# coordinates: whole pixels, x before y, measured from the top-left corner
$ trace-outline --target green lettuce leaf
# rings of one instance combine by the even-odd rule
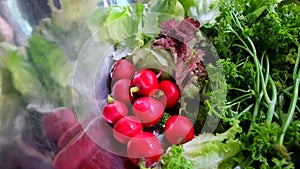
[[[237,124],[230,128],[230,129],[223,133],[215,135],[211,134],[205,134],[197,136],[189,142],[183,144],[183,151],[182,155],[186,158],[193,161],[195,169],[215,169],[219,167],[217,166],[224,161],[234,157],[236,155],[241,151],[241,143],[239,139],[235,139],[236,134],[241,132],[243,130]]]
[[[166,72],[170,75],[174,75],[174,70],[175,66],[173,57],[171,53],[166,50],[160,49],[151,49],[151,45],[150,44],[146,44],[141,48],[133,51],[132,55],[128,58],[131,58],[133,63],[137,69],[139,69],[147,67],[154,68],[158,70],[160,70],[162,67],[165,73]],[[161,75],[164,76],[164,74]]]
[[[48,40],[40,34],[33,34],[29,41],[29,46],[21,53],[19,48],[13,47],[6,44],[0,44],[1,53],[0,66],[2,70],[2,80],[6,82],[0,87],[6,91],[12,91],[18,94],[20,98],[24,99],[24,104],[29,108],[33,108],[41,112],[49,111],[53,108],[61,106],[67,106],[71,105],[71,94],[70,83],[72,73],[74,68],[72,63],[70,63],[66,56],[56,43]],[[9,87],[8,84],[12,84]],[[5,100],[7,98],[1,98]]]
[[[216,21],[214,20],[220,15],[219,6],[219,0],[196,0],[196,5],[192,6],[191,6],[187,12],[189,16],[199,21],[202,26],[204,25],[209,26],[213,25]]]
[[[182,5],[186,13],[189,11],[190,7],[194,6],[198,3],[195,3],[198,1],[194,0],[179,0],[179,1]]]
[[[132,6],[111,6],[108,8],[101,8],[92,13],[88,20],[88,26],[90,30],[95,36],[98,40],[103,41],[109,42],[115,46],[115,51],[113,55],[113,59],[117,60],[127,55],[132,53],[132,51],[141,47],[148,43],[150,39],[155,37],[159,34],[161,22],[172,18],[183,19],[185,11],[181,3],[177,0],[166,0],[164,1],[152,0],[147,4],[136,4],[135,8],[132,8]],[[95,34],[93,33],[98,32]]]
[[[180,17],[184,16],[184,9],[181,3],[177,0],[163,0],[165,1],[159,0],[153,0],[147,4],[149,4],[148,12],[162,13],[167,14],[175,16],[179,16]]]
[[[23,56],[21,54],[17,49],[18,48],[11,48],[5,44],[1,44],[0,48],[4,49],[6,52],[6,56],[1,56],[2,68],[7,70],[10,72],[11,76],[12,83],[14,88],[26,97],[35,97],[39,95],[39,91],[41,87],[42,86],[37,77],[37,73],[36,71],[31,64],[27,62],[27,59]],[[2,79],[6,81],[8,79]]]
[[[39,76],[45,81],[48,76],[61,86],[64,87],[68,84],[73,70],[71,64],[69,63],[68,62],[66,57],[62,51],[58,46],[56,43],[48,41],[45,37],[42,36],[37,34],[34,34],[29,40],[29,45],[30,47],[28,48],[29,60],[32,63],[39,73]]]
[[[100,9],[95,10],[89,17],[87,23],[88,27],[92,33],[93,34],[100,30],[99,29],[103,27],[105,22],[106,22],[108,15],[108,8],[104,8],[100,10]],[[103,35],[103,36],[107,35],[107,33],[101,35]],[[106,39],[108,38],[103,38]]]
[[[133,35],[134,35],[133,21],[131,17],[133,13],[132,14],[132,10],[130,6],[122,6],[124,7],[117,6],[113,6],[109,8],[109,14],[105,24],[107,28],[110,38],[116,43],[128,38],[129,37]]]

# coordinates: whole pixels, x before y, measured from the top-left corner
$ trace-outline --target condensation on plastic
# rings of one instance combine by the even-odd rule
[[[110,68],[113,62],[111,55],[113,51],[114,47],[110,44],[98,41],[95,37],[103,32],[100,30],[91,37],[87,37],[84,35],[78,35],[79,40],[82,45],[79,51],[76,62],[75,69],[72,81],[73,93],[73,105],[75,108],[79,121],[85,118],[88,114],[93,112],[97,114],[101,113],[99,107],[103,106],[106,98],[109,93],[109,83],[108,83]],[[26,1],[18,0],[9,0],[0,2],[0,7],[1,11],[1,15],[7,17],[13,28],[21,37],[17,44],[23,45],[31,34],[33,28],[38,22],[37,20],[49,17],[48,8],[40,4],[44,8],[39,8],[39,5],[33,7],[35,10],[35,15],[27,14],[24,13],[24,8],[20,7],[20,2],[24,3]],[[111,138],[102,138],[101,142],[98,142],[96,138],[90,133],[91,138],[103,148],[115,154],[126,156],[126,155],[122,150],[116,149],[111,149],[107,144]],[[99,1],[99,6],[106,7],[113,5],[124,5],[136,3],[136,1],[112,0],[106,0],[104,1]],[[69,55],[73,55],[72,46],[68,46],[68,41],[73,41],[73,39],[63,39],[64,37],[59,38],[55,40]],[[53,0],[52,2],[59,10],[60,6],[57,0]],[[85,131],[89,132],[91,127],[87,126]],[[35,18],[33,16],[38,15],[42,16]],[[31,2],[38,4],[37,0]],[[107,127],[109,131],[112,128]],[[150,33],[158,33],[156,32],[147,32]],[[12,120],[18,121],[17,118]],[[7,11],[1,10],[5,8]],[[39,1],[44,3],[44,1]]]
[[[42,115],[38,112],[29,110],[23,105],[18,105],[18,98],[9,98],[10,102],[5,104],[13,105],[15,111],[11,111],[5,107],[5,111],[0,112],[0,168],[11,169],[17,168],[24,169],[32,168],[33,169],[52,169],[52,159],[53,153],[57,151],[55,146],[43,136],[40,137],[39,121]],[[7,39],[5,37],[6,42],[10,43],[19,47],[23,48],[28,45],[27,41],[30,37],[35,26],[39,25],[41,20],[49,18],[51,15],[51,10],[47,0],[32,0],[28,1],[20,0],[0,0],[0,19],[2,19],[3,23],[7,23],[7,28],[12,32]],[[53,41],[57,42],[67,55],[73,56],[74,48],[70,44],[74,42],[74,39],[68,39],[65,37],[61,37],[57,36]],[[99,0],[99,6],[108,6],[119,3],[119,2]],[[87,40],[86,34],[83,33],[77,36],[77,40],[83,44]],[[59,0],[49,0],[55,7],[58,12],[61,6],[60,5]],[[3,106],[3,96],[0,88],[0,106]],[[0,86],[4,83],[0,76]],[[84,31],[85,28],[80,28],[76,31]],[[74,56],[72,61],[74,61],[78,56]],[[26,132],[26,137],[23,136],[24,132]],[[74,8],[74,13],[76,12]]]

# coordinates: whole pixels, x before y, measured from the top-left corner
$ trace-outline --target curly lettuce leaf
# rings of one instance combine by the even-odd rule
[[[234,157],[241,151],[241,147],[242,143],[238,139],[234,139],[238,133],[242,132],[242,127],[235,125],[229,129],[225,132],[220,134],[215,135],[211,134],[205,134],[197,136],[189,142],[183,144],[183,151],[182,155],[186,158],[193,161],[195,169],[217,169],[219,165],[224,161]]]
[[[219,0],[195,0],[195,5],[190,6],[187,12],[189,16],[200,21],[201,25],[209,26],[213,25],[216,21],[215,19],[220,15],[219,6]]]
[[[134,13],[133,12],[131,6],[112,6],[109,8],[98,9],[93,12],[88,19],[88,26],[90,30],[93,34],[97,32],[97,31],[101,31],[101,36],[96,37],[98,38],[102,41],[111,39],[114,43],[117,43],[123,40],[132,36],[136,33],[134,29],[135,25],[134,24],[134,20],[132,17]]]
[[[109,14],[105,24],[107,28],[110,38],[116,43],[117,43],[135,34],[133,27],[134,26],[133,23],[134,22],[131,17],[133,13],[131,7],[129,6],[125,6],[121,7],[117,6],[113,6],[109,8]]]
[[[162,169],[174,169],[178,168],[183,169],[194,169],[195,166],[194,165],[193,161],[190,160],[184,157],[182,154],[184,150],[182,145],[177,146],[173,145],[167,151],[167,153],[162,156],[162,160],[161,161],[163,165],[162,164]]]

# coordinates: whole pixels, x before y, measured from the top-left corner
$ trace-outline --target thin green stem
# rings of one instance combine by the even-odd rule
[[[282,133],[280,137],[280,139],[279,146],[282,147],[286,131],[292,120],[294,115],[297,102],[297,98],[299,93],[300,76],[300,69],[298,69],[298,71],[297,78],[295,80],[293,90],[293,96],[291,100],[289,108],[287,113],[287,117],[283,124],[282,129]],[[298,58],[300,57],[300,53],[298,51]]]
[[[266,58],[266,67],[265,72],[266,70],[265,77],[265,83],[268,83],[269,76],[270,66],[269,59],[267,55]],[[265,53],[265,51],[263,54],[264,57]]]
[[[299,64],[300,56],[299,58],[300,54],[300,44],[297,44],[298,48],[298,58],[297,56],[296,60],[293,72],[293,79],[294,81],[297,77],[296,74],[297,76],[297,72]]]
[[[242,116],[242,115],[250,110],[254,105],[255,104],[251,104],[242,111],[238,114],[239,115],[235,117],[238,119]]]
[[[253,113],[253,122],[255,122],[256,117],[257,119],[258,111],[260,106],[261,100],[263,96],[263,94],[261,91],[260,93],[257,99],[256,98],[255,109]]]
[[[245,93],[251,93],[255,94],[256,93],[252,90],[245,90],[238,88],[230,88],[227,90],[234,90]]]
[[[219,114],[221,113],[219,113],[213,108],[208,100],[206,101],[205,102],[209,109],[209,111],[216,115],[218,118],[223,119],[223,120],[228,122],[231,121],[232,121],[232,120],[221,115]]]
[[[256,54],[256,50],[254,45],[252,41],[248,36],[247,39],[248,40],[250,44],[253,49],[253,54],[255,55],[252,55],[256,66],[257,75],[258,73],[260,76],[260,80],[262,88],[263,94],[264,97],[268,104],[271,102],[271,101],[268,95],[266,88],[267,84],[266,81],[269,79],[265,78],[264,78],[261,65],[259,62],[258,58]],[[258,82],[259,84],[259,81]]]
[[[233,46],[239,47],[245,50],[252,55],[251,49],[250,51],[249,48],[246,47],[238,44],[234,44]]]
[[[300,112],[300,108],[296,105],[296,108],[298,112]]]
[[[287,114],[286,119],[283,119],[282,130],[281,134],[279,138],[279,144],[277,148],[280,153],[289,159],[290,159],[289,153],[287,151],[284,145],[283,144],[285,136],[287,129],[292,121],[293,118],[295,113],[295,109],[297,108],[297,100],[299,92],[300,76],[300,70],[298,66],[298,64],[300,63],[296,63],[294,68],[293,75],[294,83],[293,88],[293,92],[291,100]],[[300,45],[298,45],[298,53],[297,58],[298,62],[299,62],[300,54]],[[297,74],[295,73],[298,72]]]
[[[258,95],[258,94],[260,91],[260,75],[258,72],[256,75],[256,82],[254,84],[254,88],[257,95]],[[258,70],[257,69],[259,68],[256,67],[256,73]]]
[[[271,124],[273,116],[275,112],[275,108],[277,100],[277,92],[275,84],[271,77],[269,77],[270,85],[271,83],[272,93],[272,99],[270,103],[268,108],[267,119],[267,124]]]
[[[254,160],[250,154],[240,165],[240,168],[246,168],[251,165],[251,164]]]
[[[258,56],[257,55],[257,53],[256,48],[254,44],[250,38],[251,37],[247,36],[247,39],[250,44],[251,47],[253,52],[253,56]],[[259,59],[256,57],[257,61]]]
[[[259,95],[256,96],[256,99],[253,112],[252,121],[251,123],[248,131],[251,131],[251,129],[253,125],[256,121],[260,105],[262,97],[263,97],[263,92],[260,92]],[[250,133],[251,132],[248,132],[248,136]]]
[[[236,98],[229,102],[226,103],[230,104],[234,103],[239,101],[238,100],[246,98],[250,98],[255,95],[251,92],[252,93],[245,94]]]
[[[282,93],[286,95],[290,98],[294,97],[293,96],[292,94],[283,90]],[[300,101],[300,97],[297,97],[297,100]]]
[[[288,87],[281,91],[285,92],[288,92],[292,90],[293,88],[293,86],[290,86]]]
[[[241,103],[246,101],[247,100],[251,98],[252,97],[247,97],[249,98],[245,98],[241,100],[238,102],[237,102],[227,105],[227,107],[233,107],[233,106],[241,104]]]
[[[236,44],[234,45],[237,46],[238,46],[242,48],[252,55],[253,55],[247,44],[235,30],[229,25],[228,26],[231,32],[235,34],[242,43],[244,46],[243,46]],[[242,27],[239,26],[241,30],[243,30]]]
[[[281,95],[278,96],[278,101],[279,99],[278,104],[278,110],[277,110],[279,117],[279,119],[282,125],[284,122],[284,116],[282,108],[284,103],[283,101],[284,97],[282,93]]]

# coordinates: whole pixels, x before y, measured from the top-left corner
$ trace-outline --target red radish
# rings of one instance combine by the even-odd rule
[[[82,124],[78,123],[77,124],[68,129],[59,139],[58,142],[58,150],[61,150],[66,146],[73,140],[77,138],[82,132],[83,131]]]
[[[120,143],[115,140],[113,134],[112,129],[101,116],[94,116],[94,113],[91,113],[91,116],[88,116],[88,120],[90,117],[94,117],[88,124],[84,123],[86,122],[84,119],[83,124],[84,131],[77,137],[73,140],[63,149],[58,153],[54,159],[53,164],[53,168],[58,169],[80,169],[84,168],[89,169],[106,169],[114,167],[119,169],[123,169],[134,168],[134,166],[130,164],[129,159],[124,157],[127,153],[126,152],[126,146]]]
[[[87,161],[91,161],[91,158],[94,157],[97,152],[99,151],[103,152],[96,155],[99,160],[104,159],[108,164],[112,164],[112,163],[116,164],[118,169],[126,169],[127,164],[125,166],[126,159],[120,156],[114,155],[116,152],[122,154],[124,157],[126,153],[126,148],[123,148],[122,153],[120,150],[122,145],[116,141],[113,136],[112,129],[104,120],[101,116],[97,116],[87,125],[84,124],[84,131],[77,137],[73,140],[63,149],[55,156],[53,163],[53,167],[56,169],[78,169],[84,167]],[[103,164],[98,167],[102,169],[102,166],[106,166]],[[98,163],[103,163],[103,161],[99,161]]]
[[[143,132],[136,135],[128,142],[127,149],[127,153],[128,157],[132,163],[138,166],[140,162],[145,165],[146,168],[151,167],[154,165],[158,162],[163,151],[162,147],[158,138],[151,133],[147,132]]]
[[[114,124],[120,119],[128,114],[128,110],[126,105],[122,102],[117,100],[115,100],[110,96],[108,96],[108,104],[105,105],[102,110],[102,115],[105,120],[109,123]]]
[[[171,116],[167,121],[165,127],[165,136],[168,141],[172,144],[182,144],[191,140],[194,138],[194,128],[192,122],[186,117],[179,115],[173,115],[175,116]]]
[[[41,122],[42,128],[46,135],[49,139],[56,142],[61,136],[64,132],[74,125],[78,123],[77,119],[72,111],[66,108],[60,108],[58,109],[52,111],[52,112],[45,114],[42,118]]]
[[[112,81],[116,81],[122,79],[131,79],[133,76],[135,72],[135,67],[128,61],[124,59],[120,59],[122,60],[119,60],[114,64],[112,69],[111,72]]]
[[[131,81],[128,79],[120,79],[122,80],[118,80],[114,85],[112,89],[112,95],[114,98],[115,99],[121,101],[129,106],[134,99],[132,95],[131,97],[130,91]]]
[[[76,140],[77,137],[82,134],[83,130],[92,120],[96,118],[97,115],[93,114],[95,113],[90,113],[81,121],[77,123],[70,128],[65,132],[63,134],[59,139],[58,142],[58,150],[61,150],[73,141]]]
[[[167,103],[167,98],[163,90],[159,89],[155,89],[157,90],[152,91],[150,95],[151,97],[155,98],[155,99],[160,101],[163,105],[165,108]]]
[[[120,169],[136,169],[136,167],[132,164],[128,158],[120,155],[109,152],[101,147],[100,147],[93,152],[89,154],[84,159],[84,165],[79,169],[113,169],[111,168]]]
[[[122,118],[114,125],[113,130],[113,134],[116,140],[120,142],[121,143],[126,144],[130,139],[130,138],[143,131],[143,127],[139,119],[138,119],[134,116],[128,116]]]
[[[134,102],[134,103],[132,107],[132,113],[136,115],[138,119],[140,119],[144,126],[149,127],[153,126],[154,125],[160,120],[163,115],[164,111],[164,107],[162,103],[159,101],[151,97],[143,97],[138,99]]]
[[[159,88],[164,91],[164,92],[166,96],[167,101],[166,106],[167,109],[170,108],[174,107],[177,103],[179,99],[180,95],[180,91],[176,84],[175,84],[172,82],[168,80],[162,80],[159,84]]]
[[[159,85],[156,74],[150,70],[146,69],[141,69],[143,70],[139,70],[134,76],[131,82],[132,89],[131,87],[130,92],[133,93],[137,93],[138,95],[145,96],[149,96],[152,91],[159,88]]]
[[[98,145],[92,140],[90,138],[87,133],[82,133],[80,136],[66,147],[59,152],[55,157],[53,164],[55,169],[75,169],[80,168],[84,159],[88,154],[92,153],[97,149]]]

